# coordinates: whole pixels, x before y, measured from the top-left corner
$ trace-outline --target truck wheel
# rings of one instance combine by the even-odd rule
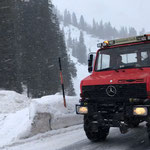
[[[132,118],[134,119],[129,119],[125,122],[127,123],[129,127],[134,128],[138,127],[140,122],[140,120],[136,119]]]
[[[109,127],[96,127],[94,132],[93,127],[94,129],[92,122],[93,121],[92,117],[88,116],[85,115],[84,118],[84,130],[86,134],[87,138],[93,142],[103,141],[105,140],[109,133]]]
[[[147,128],[147,130],[149,141],[150,139],[150,123],[148,123],[146,124]]]

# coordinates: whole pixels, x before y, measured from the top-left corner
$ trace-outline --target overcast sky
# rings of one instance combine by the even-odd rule
[[[67,9],[71,12],[73,12],[73,11],[79,16],[82,14],[87,21],[91,23],[94,17],[96,19],[94,20],[100,21],[101,19],[105,22],[106,21],[108,22],[109,20],[112,24],[112,25],[118,28],[120,28],[120,26],[132,26],[136,28],[138,30],[142,30],[140,29],[145,28],[146,31],[150,31],[150,15],[149,17],[150,11],[150,0],[52,0],[53,3],[61,12],[65,10],[63,9]]]

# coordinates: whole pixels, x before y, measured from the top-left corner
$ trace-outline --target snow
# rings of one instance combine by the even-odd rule
[[[66,42],[69,36],[69,32],[71,33],[71,37],[72,39],[76,39],[79,40],[80,32],[81,31],[83,32],[85,43],[87,50],[87,55],[89,52],[89,48],[92,52],[96,52],[98,48],[97,49],[97,44],[103,42],[104,40],[94,37],[86,32],[82,30],[80,30],[76,27],[75,27],[72,25],[65,26],[64,27],[63,22],[60,23],[60,28],[63,29],[64,29],[65,36],[65,40]]]
[[[11,111],[15,113],[5,113],[0,114],[0,137],[4,137],[0,140],[0,147],[3,147],[9,144],[15,143],[16,142],[20,139],[28,138],[29,137],[52,130],[57,129],[69,127],[69,126],[81,124],[83,119],[82,116],[80,116],[76,115],[75,110],[75,106],[78,102],[78,97],[70,97],[66,96],[67,105],[66,109],[63,105],[63,99],[62,95],[52,95],[48,96],[45,96],[41,98],[37,99],[32,99],[32,100],[29,107],[23,109],[18,111],[17,110],[14,106]],[[7,91],[3,91],[3,97],[5,94],[5,99],[11,98],[10,97],[10,93],[13,94],[18,95],[21,97],[25,97],[14,92]],[[13,103],[7,103],[7,105],[5,105],[5,109],[10,108],[12,104]],[[16,102],[16,100],[14,97],[13,101]],[[19,101],[20,103],[19,99],[17,99],[17,103]],[[2,108],[4,108],[3,105]]]
[[[78,126],[74,126],[57,130],[50,131],[46,133],[37,135],[37,136],[27,139],[23,139],[14,144],[11,144],[3,147],[2,149],[5,150],[21,150],[19,149],[26,150],[57,150],[63,147],[69,146],[70,145],[76,142],[83,141],[81,140],[86,139],[84,132],[82,128],[82,125],[76,125]]]
[[[76,62],[77,72],[77,77],[75,78],[73,78],[74,88],[77,95],[79,98],[80,92],[80,83],[82,79],[89,75],[88,71],[87,67],[88,69],[88,67],[81,64],[76,61],[78,60],[75,61],[75,60],[76,59],[72,57],[72,61],[73,60],[73,58],[75,63]]]
[[[82,116],[80,116],[76,115],[75,106],[76,103],[77,105],[79,98],[77,97],[72,97],[66,96],[66,98],[67,108],[65,108],[63,103],[63,99],[62,95],[54,95],[52,96],[47,96],[40,98],[42,99],[33,100],[32,104],[30,106],[30,118],[33,118],[37,115],[35,114],[43,113],[50,114],[50,129],[57,129],[67,127],[73,125],[79,124],[82,123]]]
[[[29,114],[28,108],[26,108],[20,111],[18,111],[15,113],[4,115],[0,115],[0,137],[2,137],[4,138],[1,138],[0,143],[0,147],[9,143],[14,142],[20,138],[21,138],[22,134],[25,133],[26,135],[27,131],[29,124],[30,126],[28,118]]]
[[[150,146],[149,145],[149,141],[147,137],[146,128],[142,123],[139,128],[136,128],[131,130],[126,134],[121,134],[118,128],[111,128],[110,131],[109,135],[106,141],[102,142],[93,143],[88,140],[84,132],[82,125],[79,125],[61,129],[57,130],[50,131],[46,133],[36,135],[36,136],[27,139],[23,139],[14,144],[10,144],[1,148],[3,150],[105,150],[132,150],[137,149],[135,150],[140,150],[144,149],[145,150],[149,150]]]
[[[0,90],[0,113],[12,113],[18,111],[16,110],[20,110],[28,106],[30,102],[30,99],[29,99],[24,95],[19,94],[13,91],[10,91]]]

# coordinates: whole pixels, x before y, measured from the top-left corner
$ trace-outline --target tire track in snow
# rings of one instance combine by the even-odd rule
[[[146,129],[146,128],[143,124],[138,127],[139,128],[132,129],[126,134],[122,135],[118,129],[116,128],[112,128],[108,137],[106,141],[97,143],[93,143],[88,140],[84,140],[73,144],[73,145],[60,149],[58,150],[136,150],[149,150],[150,148],[150,141],[149,141]]]

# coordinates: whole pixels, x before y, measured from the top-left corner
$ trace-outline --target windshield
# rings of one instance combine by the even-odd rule
[[[96,62],[95,71],[109,70],[125,68],[134,68],[145,67],[149,67],[150,65],[150,44],[139,44],[137,45],[128,46],[113,48],[107,49],[99,51],[98,56]]]

